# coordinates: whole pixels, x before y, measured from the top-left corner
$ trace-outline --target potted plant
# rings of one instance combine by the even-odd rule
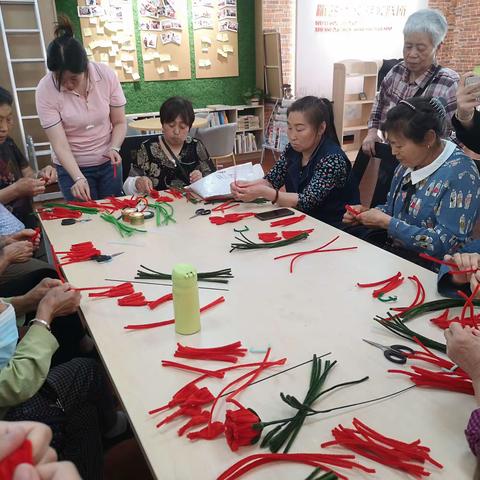
[[[245,92],[243,96],[247,104],[248,103],[254,106],[258,106],[263,98],[264,98],[264,93],[262,89],[256,87],[250,89]]]

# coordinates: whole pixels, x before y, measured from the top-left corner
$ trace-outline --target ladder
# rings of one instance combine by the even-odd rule
[[[38,63],[43,65],[45,73],[47,72],[47,57],[39,7],[37,0],[0,0],[0,29],[5,50],[6,60],[15,108],[18,121],[17,125],[19,129],[25,154],[29,160],[32,169],[37,173],[39,169],[37,157],[42,157],[51,156],[52,150],[49,142],[33,142],[31,138],[25,130],[24,121],[29,120],[37,120],[39,123],[39,117],[37,114],[31,115],[27,115],[22,112],[22,107],[19,96],[20,92],[35,92],[37,87],[36,85],[24,87],[18,87],[15,73],[14,66],[18,64]],[[35,21],[35,28],[6,28],[5,21],[4,8],[10,5],[23,5],[31,7]],[[37,35],[41,49],[41,56],[28,58],[12,58],[11,45],[14,40],[16,35]],[[58,193],[54,192],[37,196],[34,200],[44,200],[54,198],[58,198]]]

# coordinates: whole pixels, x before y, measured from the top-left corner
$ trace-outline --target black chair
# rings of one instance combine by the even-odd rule
[[[136,159],[136,154],[138,150],[143,142],[148,140],[158,138],[158,134],[151,135],[138,135],[125,137],[125,138],[120,150],[120,155],[122,159],[122,164],[123,180],[124,182],[129,175],[130,169],[132,163],[135,163]]]

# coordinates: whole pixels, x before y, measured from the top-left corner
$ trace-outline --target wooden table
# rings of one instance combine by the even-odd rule
[[[42,222],[55,250],[65,251],[74,243],[91,240],[104,253],[126,252],[107,264],[89,262],[66,266],[67,278],[77,287],[113,285],[108,279],[133,280],[140,263],[168,273],[177,262],[191,262],[201,272],[231,267],[235,277],[226,287],[229,291],[200,290],[200,304],[204,305],[223,294],[227,302],[202,315],[202,332],[191,336],[176,336],[173,326],[141,331],[125,331],[123,325],[171,319],[174,314],[171,303],[156,309],[118,307],[115,299],[90,299],[84,294],[81,309],[153,472],[160,479],[213,479],[240,458],[261,451],[258,446],[243,448],[237,453],[230,452],[225,439],[191,442],[175,433],[185,421],[177,421],[158,430],[154,427],[166,414],[150,417],[146,411],[167,403],[175,391],[195,377],[190,373],[161,367],[161,359],[172,359],[177,342],[194,346],[216,346],[240,340],[246,347],[258,349],[272,348],[271,359],[288,358],[288,367],[311,359],[312,355],[333,352],[327,358],[339,360],[328,379],[326,387],[370,375],[368,382],[338,391],[317,402],[314,407],[323,409],[365,400],[391,393],[411,385],[407,377],[387,373],[388,369],[398,367],[385,359],[381,351],[363,342],[364,338],[388,345],[409,342],[393,335],[371,320],[377,314],[385,315],[388,306],[373,298],[370,289],[357,288],[356,283],[380,280],[400,271],[405,277],[416,274],[425,286],[428,300],[436,299],[436,276],[431,272],[308,217],[293,228],[316,228],[309,238],[292,246],[277,249],[229,252],[230,242],[234,240],[233,228],[250,227],[246,235],[256,241],[258,232],[269,231],[269,223],[251,218],[236,224],[212,225],[206,217],[189,218],[198,207],[179,199],[173,203],[177,224],[156,228],[154,219],[147,224],[148,233],[122,239],[112,226],[94,215],[91,222],[62,227],[59,220]],[[308,419],[292,447],[292,452],[320,452],[320,444],[331,439],[331,429],[340,423],[349,427],[354,416],[383,433],[405,441],[420,440],[432,449],[432,456],[444,465],[444,470],[429,468],[433,479],[472,479],[475,463],[464,436],[464,429],[475,404],[473,397],[456,393],[415,388],[396,397],[378,403]],[[253,408],[265,421],[291,416],[292,410],[279,399],[280,391],[304,398],[311,367],[307,365],[253,386],[236,398],[245,406]],[[358,250],[311,255],[298,260],[293,275],[288,272],[289,260],[272,260],[278,255],[317,247],[340,234],[335,247],[358,245]],[[249,474],[244,478],[279,479],[303,479],[313,470],[301,465],[273,464]],[[171,291],[171,287],[154,284],[170,282],[143,281],[133,285],[149,299],[155,299]],[[348,478],[404,479],[404,475],[361,458],[362,463],[376,468],[376,477],[348,472]],[[410,327],[443,342],[443,332],[428,323],[428,315],[409,323]],[[407,280],[398,292],[400,306],[410,304],[416,292],[413,283]],[[242,205],[233,211],[261,211],[272,207]],[[215,395],[225,383],[214,380],[205,383]],[[248,353],[247,361],[261,361],[263,354]],[[215,417],[223,421],[225,406],[221,402]],[[201,362],[205,368],[219,368],[215,362]],[[325,453],[345,453],[344,449],[330,448]],[[202,284],[211,288],[226,288],[221,285]]]
[[[159,117],[153,117],[140,120],[136,120],[129,123],[128,126],[135,129],[139,130],[143,132],[154,131],[161,131],[162,127]],[[208,119],[199,117],[195,119],[192,125],[192,128],[202,128],[208,125]]]

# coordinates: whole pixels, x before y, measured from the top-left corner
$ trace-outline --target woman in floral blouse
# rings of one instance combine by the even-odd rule
[[[160,116],[163,134],[157,138],[144,141],[137,153],[136,164],[132,164],[129,176],[124,183],[124,190],[127,195],[148,193],[151,189],[162,190],[172,187],[184,187],[215,171],[215,167],[204,145],[200,140],[189,137],[188,133],[194,121],[194,112],[191,102],[181,97],[172,97],[165,101],[160,108]]]
[[[354,206],[360,212],[357,216],[347,212],[343,222],[364,227],[350,232],[418,264],[418,254],[423,252],[439,258],[459,250],[471,237],[480,206],[480,180],[478,170],[472,160],[450,141],[441,139],[444,134],[446,113],[441,102],[436,98],[416,97],[401,101],[388,112],[384,128],[393,153],[400,163],[395,172],[385,204],[370,209],[361,205]],[[425,264],[429,269],[432,264]]]
[[[264,179],[251,182],[237,182],[230,187],[235,199],[247,201],[262,197],[279,206],[297,208],[318,219],[337,226],[341,223],[345,204],[348,200],[347,195],[352,194],[345,187],[351,167],[350,162],[340,147],[333,123],[332,109],[329,100],[308,96],[295,101],[287,110],[289,143],[279,159]],[[280,191],[280,187],[285,187],[285,191]]]

